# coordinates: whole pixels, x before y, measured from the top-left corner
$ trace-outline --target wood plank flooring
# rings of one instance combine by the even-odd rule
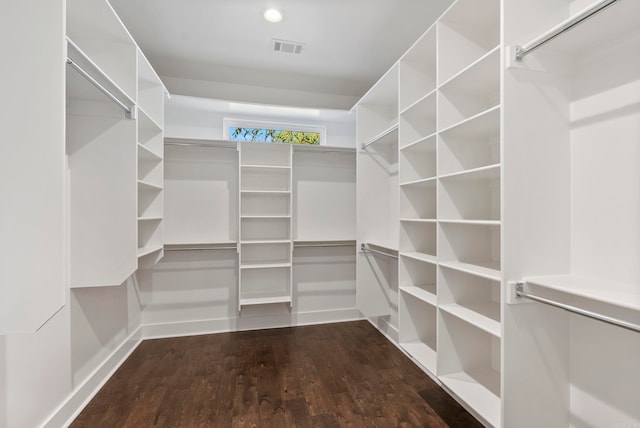
[[[365,320],[343,323],[151,340],[144,341],[140,345],[75,420],[71,428],[90,427],[349,427],[482,427],[478,422]]]

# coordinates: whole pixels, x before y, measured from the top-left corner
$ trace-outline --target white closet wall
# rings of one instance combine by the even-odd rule
[[[226,114],[220,111],[210,114],[205,124],[202,109],[216,109],[227,104],[220,101],[173,97],[169,103],[167,125],[172,136],[166,139],[165,162],[165,256],[162,262],[139,277],[144,310],[142,315],[145,333],[156,336],[272,327],[358,318],[355,306],[355,161],[353,149],[341,147],[306,147],[277,144],[241,143],[202,137],[222,134],[222,121]],[[338,140],[353,145],[354,129],[346,114],[320,112],[340,119],[326,122],[328,144],[332,145],[332,132],[343,135]],[[269,120],[292,122],[305,122],[301,119],[244,115],[245,120]]]
[[[0,152],[0,257],[0,334],[34,332],[64,305],[67,274],[65,264],[66,252],[64,136],[64,1],[37,2],[28,0],[3,4],[0,20],[3,38],[16,41],[6,44],[4,55],[8,59],[0,71],[0,89],[8,101],[2,108],[2,124],[3,134]],[[41,13],[32,13],[37,8]]]

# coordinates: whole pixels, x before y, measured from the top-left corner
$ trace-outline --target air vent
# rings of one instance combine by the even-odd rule
[[[300,54],[303,50],[304,44],[299,42],[288,41],[276,39],[272,39],[273,50],[277,52],[296,54]]]

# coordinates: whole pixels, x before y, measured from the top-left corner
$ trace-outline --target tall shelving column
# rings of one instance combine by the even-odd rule
[[[137,268],[137,223],[136,204],[137,158],[136,137],[137,127],[135,116],[137,93],[137,45],[106,0],[68,0],[66,4],[67,20],[67,58],[71,61],[67,69],[66,149],[69,172],[70,287],[116,286],[123,283]],[[84,73],[110,93],[109,97],[86,79]]]
[[[287,303],[292,306],[292,255],[293,251],[292,230],[292,148],[291,144],[240,142],[238,146],[239,154],[239,212],[240,216],[238,237],[239,271],[239,311],[243,306]]]
[[[138,247],[139,267],[148,267],[156,263],[163,256],[163,214],[164,158],[163,129],[164,107],[164,87],[161,81],[143,54],[138,50],[138,115],[137,122],[138,196]]]
[[[356,105],[357,113],[357,214],[356,235],[358,247],[366,249],[357,255],[357,307],[367,317],[385,316],[393,329],[396,323],[397,264],[398,238],[399,199],[398,190],[398,69],[396,64],[368,91]],[[377,252],[366,252],[367,246]]]
[[[500,0],[458,0],[437,23],[437,132],[437,216],[438,226],[437,249],[438,270],[437,277],[438,328],[437,337],[437,374],[442,383],[492,426],[501,426],[501,258],[501,229],[500,88],[501,58],[500,35]]]
[[[419,39],[399,61],[399,177],[400,199],[399,274],[399,343],[417,362],[432,373],[436,373],[437,332],[436,251],[437,232],[436,213],[436,61],[436,31],[434,25]]]

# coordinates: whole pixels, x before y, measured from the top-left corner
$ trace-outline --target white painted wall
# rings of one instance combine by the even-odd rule
[[[278,100],[278,105],[316,108],[349,109],[357,102],[359,95],[318,92],[311,92],[301,90],[233,83],[216,81],[211,81],[162,76],[163,81],[171,93],[188,96],[206,97],[213,99],[220,99],[235,100],[239,102],[273,104],[274,100]]]
[[[173,95],[165,105],[165,136],[180,138],[225,139],[223,125],[224,118],[251,121],[267,121],[300,124],[326,126],[326,144],[330,146],[349,147],[355,147],[355,115],[346,110],[337,110],[310,108],[287,107],[226,101],[196,97]]]
[[[35,427],[41,425],[87,382],[92,386],[102,380],[102,376],[93,377],[94,372],[102,367],[114,351],[118,350],[140,326],[140,309],[134,282],[131,278],[122,286],[72,290],[67,293],[66,305],[36,333],[30,334],[0,336],[0,392],[0,426],[10,428]],[[75,409],[71,408],[61,411],[52,427],[62,425]]]
[[[355,307],[355,247],[337,247],[333,248],[307,248],[294,250],[293,263],[293,310],[284,304],[252,307],[244,307],[242,313],[237,312],[237,255],[235,250],[185,251],[167,251],[163,260],[152,270],[140,277],[140,291],[144,305],[142,317],[146,337],[183,335],[235,330],[257,329],[357,319],[359,315]]]
[[[143,307],[142,318],[145,336],[164,336],[274,327],[346,320],[360,318],[355,303],[355,246],[295,249],[293,260],[293,308],[285,304],[245,307],[238,313],[237,252],[233,250],[166,251],[163,260],[151,270],[140,275],[140,290]],[[165,155],[166,172],[165,177],[165,235],[173,243],[198,243],[236,241],[238,193],[237,151],[232,148],[193,148],[168,146]],[[296,240],[355,240],[355,159],[353,154],[295,152],[293,169],[294,202],[315,207],[317,211],[310,215],[297,204],[293,215],[305,215],[304,221],[295,223]],[[259,105],[177,96],[166,104],[166,136],[179,138],[223,139],[223,118],[321,125],[327,128],[327,145],[355,147],[355,117],[346,111],[325,110]],[[340,218],[316,215],[333,203]]]

